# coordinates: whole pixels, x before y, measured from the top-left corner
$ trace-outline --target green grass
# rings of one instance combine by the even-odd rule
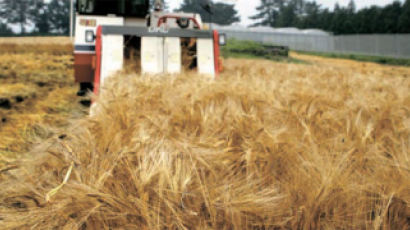
[[[310,55],[333,58],[347,59],[365,62],[371,62],[385,65],[404,66],[410,66],[410,59],[395,58],[389,57],[373,56],[354,54],[343,54],[329,53],[301,51],[296,51],[297,53],[309,55]]]
[[[285,54],[279,55],[271,55],[267,54],[266,49],[261,43],[250,41],[242,41],[234,39],[229,39],[226,45],[221,48],[222,56],[225,58],[235,58],[258,59],[265,59],[279,62],[300,63],[307,63],[301,60],[289,57]]]

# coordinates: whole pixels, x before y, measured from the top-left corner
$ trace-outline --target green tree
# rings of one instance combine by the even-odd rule
[[[33,5],[33,0],[1,0],[0,3],[0,16],[6,23],[11,24],[17,24],[20,26],[20,30],[23,35],[26,31],[26,26],[29,25],[30,21],[30,17],[29,12]]]
[[[305,9],[306,5],[308,2],[304,0],[288,0],[288,2],[286,3],[293,5],[294,13],[299,16],[303,15],[305,13]]]
[[[285,1],[283,0],[261,0],[261,1],[260,5],[255,9],[259,12],[257,14],[250,17],[250,19],[258,21],[251,25],[251,27],[262,26],[266,26],[275,27],[276,24],[279,16],[279,11],[284,5]]]
[[[406,0],[403,6],[402,7],[402,12],[399,18],[398,27],[398,29],[400,33],[410,33],[410,0]]]
[[[330,30],[336,34],[340,34],[343,33],[343,29],[342,29],[345,18],[344,15],[343,10],[338,3],[336,3],[334,8],[333,15],[331,23],[330,21],[331,25]]]
[[[402,12],[402,6],[400,2],[396,1],[391,4],[387,5],[382,9],[381,14],[382,19],[383,17],[383,22],[382,29],[384,33],[397,33],[399,30],[399,19]]]
[[[240,17],[234,5],[230,4],[219,3],[215,3],[213,6],[212,13],[212,21],[218,24],[223,25],[230,25],[237,22],[240,22]]]
[[[323,28],[321,20],[321,16],[323,17],[321,10],[321,6],[314,1],[312,2],[307,2],[304,6],[304,10],[300,20],[299,26],[302,28]]]
[[[256,9],[259,13],[249,18],[258,21],[251,26],[259,26],[282,27],[296,27],[300,25],[304,17],[304,13],[307,2],[304,0],[262,0],[260,5]]]
[[[52,32],[64,34],[68,34],[69,32],[69,21],[70,5],[70,1],[62,0],[53,0],[49,3],[47,13],[50,24],[50,29]]]
[[[297,2],[293,1],[282,5],[279,9],[279,13],[276,22],[274,23],[275,27],[296,27],[299,23],[299,18],[298,12],[300,12],[299,5],[298,7]]]
[[[350,4],[347,8],[340,7],[339,4],[336,3],[334,10],[330,29],[333,33],[338,34],[348,34],[355,33],[355,29],[354,20],[353,18],[355,13],[354,14],[355,7],[354,9],[354,4]]]
[[[372,13],[369,7],[358,11],[355,16],[355,24],[356,32],[360,34],[367,33],[371,33],[372,29],[371,26],[373,23],[374,18],[372,17]]]
[[[42,0],[35,0],[32,8],[30,12],[30,17],[35,27],[35,31],[40,33],[45,34],[50,32],[50,28],[49,9],[48,5]]]
[[[343,24],[343,33],[348,34],[356,33],[355,25],[355,21],[356,5],[354,1],[355,0],[350,0],[350,1],[347,7],[344,11],[345,16],[345,20]]]
[[[350,0],[348,5],[347,7],[347,11],[348,9],[349,13],[354,14],[356,11],[356,4],[354,0]]]
[[[0,36],[10,35],[14,33],[13,32],[8,26],[6,23],[1,23],[0,21]]]
[[[230,25],[241,20],[236,9],[234,5],[230,4],[220,3],[214,3],[210,2],[207,5],[207,1],[202,1],[184,0],[177,11],[187,12],[192,13],[196,13],[200,14],[203,21],[206,22],[211,22],[221,25]],[[209,6],[209,9],[206,7]]]
[[[256,21],[252,26],[290,27],[307,28],[317,28],[332,32],[336,34],[371,33],[410,33],[410,0],[406,0],[404,4],[397,0],[383,7],[373,6],[361,9],[357,11],[355,1],[351,0],[346,7],[342,7],[338,4],[335,4],[334,10],[324,9],[313,0],[261,0],[261,4],[257,8],[258,13],[250,18]]]

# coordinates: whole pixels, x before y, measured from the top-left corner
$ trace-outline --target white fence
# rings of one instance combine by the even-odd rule
[[[399,58],[410,58],[410,34],[393,34],[357,35],[345,35],[341,36],[325,35],[303,34],[280,33],[274,32],[260,32],[248,30],[231,30],[217,29],[221,32],[227,34],[228,38],[235,38],[239,40],[251,40],[264,43],[288,46],[293,50],[325,52],[339,53],[360,54],[376,56],[387,56]]]

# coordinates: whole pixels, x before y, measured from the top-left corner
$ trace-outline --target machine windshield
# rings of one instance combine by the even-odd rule
[[[113,14],[122,16],[135,17],[144,17],[148,14],[149,8],[149,0],[77,0],[77,12],[82,15],[102,15]]]

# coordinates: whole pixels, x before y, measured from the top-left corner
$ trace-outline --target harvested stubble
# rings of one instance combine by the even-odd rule
[[[41,53],[30,52],[22,54],[18,54],[10,53],[0,54],[0,82],[17,83],[28,83],[26,82],[41,83],[43,86],[48,85],[62,85],[73,84],[73,68],[72,70],[73,63],[73,59],[72,55],[57,55]]]
[[[39,54],[41,53],[45,54],[58,55],[72,55],[73,51],[73,47],[72,42],[69,37],[4,37],[0,37],[0,54],[20,54],[35,53]]]
[[[7,44],[0,44],[0,53],[5,54],[3,53],[12,54],[22,54],[22,53],[26,54],[30,52],[33,53],[42,53],[54,55],[71,55],[73,52],[73,46],[70,44],[63,45],[57,44],[16,44],[11,43]]]
[[[67,45],[72,44],[72,42],[69,37],[65,36],[61,36],[47,37],[38,36],[36,37],[0,37],[0,45],[5,44],[10,44],[31,45],[51,45],[49,44],[58,45]]]
[[[398,76],[366,75],[355,72],[311,65],[282,64],[265,61],[228,60],[226,74],[216,81],[207,80],[195,75],[151,77],[124,75],[111,79],[98,102],[95,115],[76,122],[67,135],[54,138],[30,152],[32,159],[9,165],[0,172],[0,229],[9,229],[210,229],[409,229],[410,179],[409,142],[410,134],[410,79]]]
[[[36,141],[40,138],[46,138],[51,134],[41,126],[51,126],[55,128],[61,128],[68,124],[67,117],[76,117],[82,110],[75,95],[77,88],[73,80],[73,64],[72,49],[69,55],[60,55],[68,52],[67,47],[72,45],[58,45],[54,43],[52,39],[45,38],[42,43],[47,43],[50,45],[25,45],[21,40],[13,38],[0,39],[0,169],[4,164],[3,158],[13,158],[18,157],[20,153],[28,151],[31,147],[32,143]],[[5,47],[3,43],[12,44],[17,44],[19,45]],[[37,46],[43,48],[37,50]]]

